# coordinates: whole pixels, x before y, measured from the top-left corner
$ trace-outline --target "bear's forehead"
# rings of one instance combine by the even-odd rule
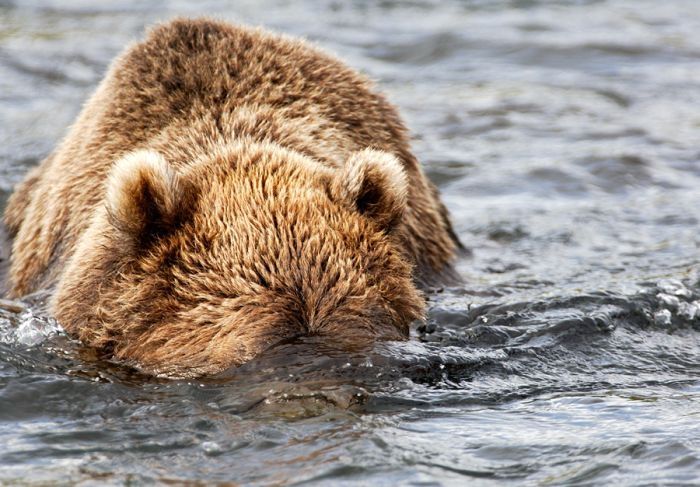
[[[199,188],[200,197],[205,203],[223,205],[229,203],[239,205],[248,201],[253,205],[302,206],[306,204],[315,205],[333,205],[329,198],[329,187],[334,175],[327,167],[322,173],[311,168],[271,167],[262,164],[257,167],[245,167],[228,170],[223,169],[194,171],[185,176]]]
[[[256,173],[268,177],[278,174],[288,177],[294,173],[318,174],[327,173],[331,168],[327,165],[318,161],[311,156],[299,151],[293,151],[276,144],[267,142],[235,141],[222,146],[216,146],[210,151],[205,152],[198,158],[189,161],[188,167],[196,167],[200,165],[208,165],[208,170],[217,169],[222,173],[243,172]]]

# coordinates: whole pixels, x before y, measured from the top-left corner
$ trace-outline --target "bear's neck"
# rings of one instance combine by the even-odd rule
[[[312,107],[306,107],[302,110],[297,110],[292,107],[282,108],[265,105],[244,105],[222,113],[206,113],[174,121],[149,142],[149,148],[163,154],[166,160],[177,166],[185,165],[200,158],[215,153],[223,147],[242,140],[273,143],[293,151],[298,152],[328,166],[338,167],[347,159],[352,152],[362,148],[345,135],[338,125]]]

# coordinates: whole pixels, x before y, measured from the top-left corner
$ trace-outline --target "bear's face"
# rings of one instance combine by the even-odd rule
[[[58,286],[52,306],[57,320],[87,343],[110,350],[118,358],[129,359],[154,372],[169,375],[198,375],[215,373],[250,360],[265,349],[281,341],[308,335],[323,337],[340,346],[366,345],[377,340],[406,339],[410,322],[421,317],[424,304],[412,281],[410,269],[392,232],[406,208],[407,183],[401,165],[392,155],[372,150],[356,152],[342,169],[329,169],[308,158],[273,145],[240,143],[176,171],[157,153],[140,150],[117,161],[107,182],[106,205],[100,209],[79,243]]]

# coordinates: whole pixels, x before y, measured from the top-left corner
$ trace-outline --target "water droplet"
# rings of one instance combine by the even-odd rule
[[[210,441],[206,441],[201,444],[202,448],[207,455],[216,455],[222,453],[223,449],[222,448],[218,443]]]
[[[674,309],[679,308],[680,299],[676,296],[663,293],[658,293],[656,297],[661,301],[661,303]]]
[[[665,326],[669,326],[671,323],[671,313],[669,310],[665,309],[659,311],[654,314],[654,320],[657,325]]]
[[[677,314],[681,317],[688,320],[693,320],[696,316],[700,315],[700,301],[695,301],[691,303],[683,302],[679,303]]]

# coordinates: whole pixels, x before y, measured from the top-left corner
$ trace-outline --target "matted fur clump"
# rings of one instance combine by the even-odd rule
[[[214,374],[249,360],[281,340],[308,335],[326,337],[334,343],[353,345],[408,338],[409,323],[423,316],[424,300],[417,288],[453,277],[450,262],[458,245],[434,187],[427,181],[408,145],[406,131],[394,108],[359,74],[302,41],[210,20],[178,20],[153,28],[146,40],[127,49],[115,62],[62,143],[15,190],[5,211],[5,223],[14,237],[9,276],[10,295],[17,297],[42,289],[53,290],[49,309],[70,334],[112,356],[135,364],[152,373],[181,377]]]

